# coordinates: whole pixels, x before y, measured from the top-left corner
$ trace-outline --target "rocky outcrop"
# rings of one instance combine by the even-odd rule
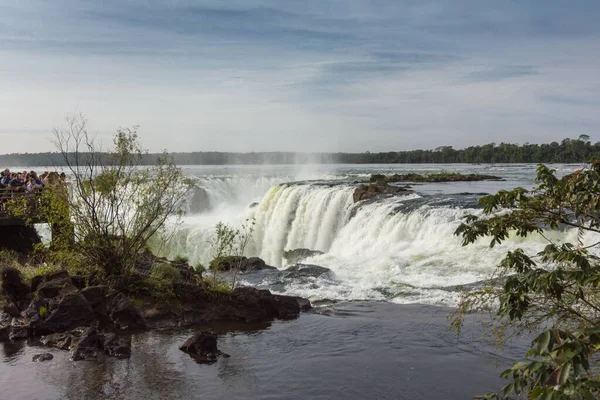
[[[309,277],[316,278],[324,276],[327,277],[331,277],[332,273],[330,269],[316,265],[306,264],[302,264],[300,263],[293,266],[289,267],[283,271],[284,277],[298,279],[296,278]]]
[[[382,197],[386,197],[412,193],[412,190],[407,186],[396,186],[390,185],[386,182],[375,182],[373,183],[360,185],[355,190],[353,194],[353,199],[355,203],[360,201],[371,200]]]
[[[65,332],[81,326],[88,326],[96,321],[92,307],[86,299],[81,293],[76,292],[64,294],[62,297],[48,301],[47,313],[47,317],[42,317],[39,319],[31,319],[32,330],[36,335],[40,335]]]
[[[73,344],[71,350],[72,354],[71,358],[73,361],[90,360],[94,360],[98,358],[99,352],[99,336],[95,325],[82,330],[78,339]]]
[[[503,178],[496,176],[481,174],[464,174],[452,172],[448,172],[444,173],[429,174],[423,175],[414,173],[386,175],[380,174],[373,174],[370,178],[370,182],[375,183],[410,182],[419,183],[461,182],[486,181],[503,181]]]
[[[211,261],[210,266],[211,270],[225,271],[238,270],[241,272],[249,272],[268,269],[272,270],[276,270],[277,268],[267,265],[265,261],[257,257],[252,257],[248,258],[244,256],[224,256],[222,257],[218,257]]]
[[[131,354],[131,337],[118,335],[114,333],[107,333],[102,335],[100,339],[100,346],[104,351],[108,355],[119,359],[123,359],[130,358]]]
[[[20,272],[16,268],[10,267],[4,267],[0,274],[2,281],[1,289],[3,297],[10,303],[14,305],[19,310],[25,308],[29,301],[31,292],[29,286],[23,283]]]
[[[0,250],[4,250],[13,251],[23,255],[31,253],[36,245],[42,242],[37,232],[33,226],[29,225],[11,225],[9,226],[0,226],[0,236],[2,239],[0,242]]]
[[[324,254],[323,252],[316,250],[312,250],[304,248],[297,248],[299,249],[288,250],[283,252],[283,258],[290,264],[295,264],[304,260],[308,258]]]
[[[122,331],[137,331],[146,329],[146,324],[143,317],[131,303],[129,299],[122,293],[119,293],[114,296],[108,307],[109,316],[114,325],[115,329]]]
[[[290,319],[297,318],[301,310],[300,303],[297,297],[274,295],[267,290],[261,290],[249,287],[238,287],[230,293],[216,294],[211,292],[209,288],[190,284],[174,284],[174,290],[175,294],[183,306],[183,318],[186,325],[209,321],[224,320],[250,322],[267,322],[276,319]]]
[[[186,341],[179,349],[188,354],[198,362],[203,363],[208,363],[216,361],[219,356],[230,357],[217,349],[217,337],[212,331],[204,331],[195,334]]]

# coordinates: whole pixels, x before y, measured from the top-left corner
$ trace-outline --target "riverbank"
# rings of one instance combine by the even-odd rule
[[[149,332],[132,335],[132,357],[128,360],[107,358],[100,361],[72,363],[65,352],[50,350],[56,358],[48,363],[31,363],[31,357],[43,349],[29,346],[24,342],[0,345],[0,388],[11,388],[11,392],[3,392],[3,399],[133,399],[292,399],[390,399],[423,400],[437,399],[458,400],[471,398],[475,394],[497,390],[502,384],[498,371],[521,356],[529,343],[525,340],[509,343],[501,352],[488,344],[486,334],[476,323],[476,317],[469,318],[460,339],[448,329],[448,308],[418,305],[399,305],[377,302],[339,303],[303,314],[296,320],[240,327],[232,325],[204,325],[219,333],[219,348],[232,357],[219,359],[215,365],[200,365],[178,348],[195,330]]]

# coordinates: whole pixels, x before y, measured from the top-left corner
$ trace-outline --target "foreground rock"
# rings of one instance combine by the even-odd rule
[[[219,257],[211,261],[210,266],[210,270],[225,271],[239,270],[241,272],[249,272],[263,270],[276,270],[277,268],[267,265],[265,261],[257,257],[252,257],[248,258],[244,256],[226,256],[222,257]]]
[[[239,287],[231,291],[215,288],[195,276],[188,282],[183,274],[173,283],[162,283],[170,286],[159,296],[153,295],[152,290],[156,290],[155,282],[145,280],[144,275],[136,274],[130,284],[133,292],[115,292],[104,286],[91,286],[80,289],[74,283],[74,279],[65,272],[33,278],[31,288],[22,282],[18,271],[4,270],[1,295],[11,306],[11,315],[0,313],[0,341],[29,339],[38,340],[43,345],[71,352],[73,361],[97,359],[102,354],[118,358],[127,358],[131,356],[131,338],[127,333],[162,327],[183,327],[202,322],[231,321],[260,323],[297,318],[302,310],[311,309],[308,300],[295,297],[275,295],[268,291],[247,287]],[[247,268],[267,269],[271,268],[259,259],[243,258]],[[207,357],[210,352],[199,352]]]
[[[219,356],[229,357],[230,356],[217,349],[217,337],[212,331],[204,331],[195,334],[186,341],[179,349],[188,354],[198,362],[203,363],[208,363],[216,361]]]
[[[360,185],[360,186],[356,188],[353,194],[354,203],[367,200],[372,200],[377,198],[394,196],[412,193],[411,187],[405,186],[396,186],[390,185],[386,182],[380,182],[378,181],[373,183]]]
[[[53,359],[53,355],[49,353],[46,353],[42,354],[38,354],[33,356],[32,359],[33,362],[42,362],[49,361]]]
[[[323,252],[316,250],[312,250],[304,248],[297,248],[299,249],[288,250],[283,252],[283,258],[290,264],[296,264],[308,258],[324,254]]]

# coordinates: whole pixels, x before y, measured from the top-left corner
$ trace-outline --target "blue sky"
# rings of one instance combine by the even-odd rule
[[[458,147],[491,142],[546,142],[585,133],[600,141],[600,1],[583,0],[565,1],[399,0],[246,0],[168,1],[116,0],[94,1],[56,0],[0,1],[0,153],[53,150],[48,138],[53,127],[63,126],[65,116],[77,111],[87,115],[91,129],[107,141],[118,127],[139,125],[143,143],[149,150],[194,151],[390,151],[451,145]]]

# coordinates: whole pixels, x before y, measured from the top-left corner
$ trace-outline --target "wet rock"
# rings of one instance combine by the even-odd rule
[[[82,294],[76,292],[72,293],[68,293],[58,300],[56,305],[50,305],[50,310],[47,318],[32,326],[37,334],[47,334],[65,332],[81,326],[89,326],[96,320],[94,314],[93,310],[90,304]]]
[[[38,354],[33,356],[32,359],[33,362],[44,362],[49,361],[53,359],[53,355],[49,353],[45,353],[41,354]]]
[[[186,341],[180,348],[180,349],[194,358],[197,362],[214,362],[220,355],[224,355],[217,347],[217,337],[212,331],[204,331],[195,334]]]
[[[315,278],[325,276],[330,277],[332,273],[330,269],[316,265],[308,264],[296,264],[296,265],[289,267],[283,271],[285,274],[285,278],[290,278],[313,277]]]
[[[114,325],[117,330],[126,331],[133,331],[146,329],[146,324],[142,316],[134,307],[126,296],[122,293],[119,293],[114,296],[108,307],[109,316]]]
[[[92,326],[87,328],[83,330],[78,341],[75,342],[72,347],[72,354],[71,358],[73,361],[90,360],[95,360],[98,356],[99,343],[99,339],[98,332],[96,327]]]
[[[299,248],[291,250],[285,251],[284,250],[283,257],[289,264],[295,264],[307,258],[316,256],[324,254],[323,252],[316,250],[312,250],[304,248]]]
[[[10,326],[9,333],[9,340],[23,340],[28,338],[32,335],[30,331],[29,326],[22,324],[18,324]]]
[[[87,278],[81,275],[75,275],[71,277],[72,284],[79,290],[80,290],[84,289],[87,285]]]
[[[353,199],[355,203],[360,201],[369,200],[381,197],[385,197],[394,196],[402,194],[407,194],[412,192],[409,187],[401,186],[394,186],[390,185],[386,182],[378,182],[373,183],[360,185],[360,186],[356,188],[353,194]]]
[[[0,342],[8,341],[9,340],[10,330],[10,326],[8,325],[0,325]]]
[[[0,274],[2,281],[1,289],[4,296],[20,310],[22,310],[28,304],[31,292],[29,286],[23,283],[20,272],[16,268],[10,267],[4,267]]]
[[[52,347],[63,350],[70,350],[73,343],[77,338],[70,332],[66,332],[62,333],[51,334],[43,337],[39,340],[44,346]]]
[[[101,346],[105,353],[112,357],[120,359],[126,359],[131,357],[131,336],[120,336],[113,333],[105,333],[101,338]]]

